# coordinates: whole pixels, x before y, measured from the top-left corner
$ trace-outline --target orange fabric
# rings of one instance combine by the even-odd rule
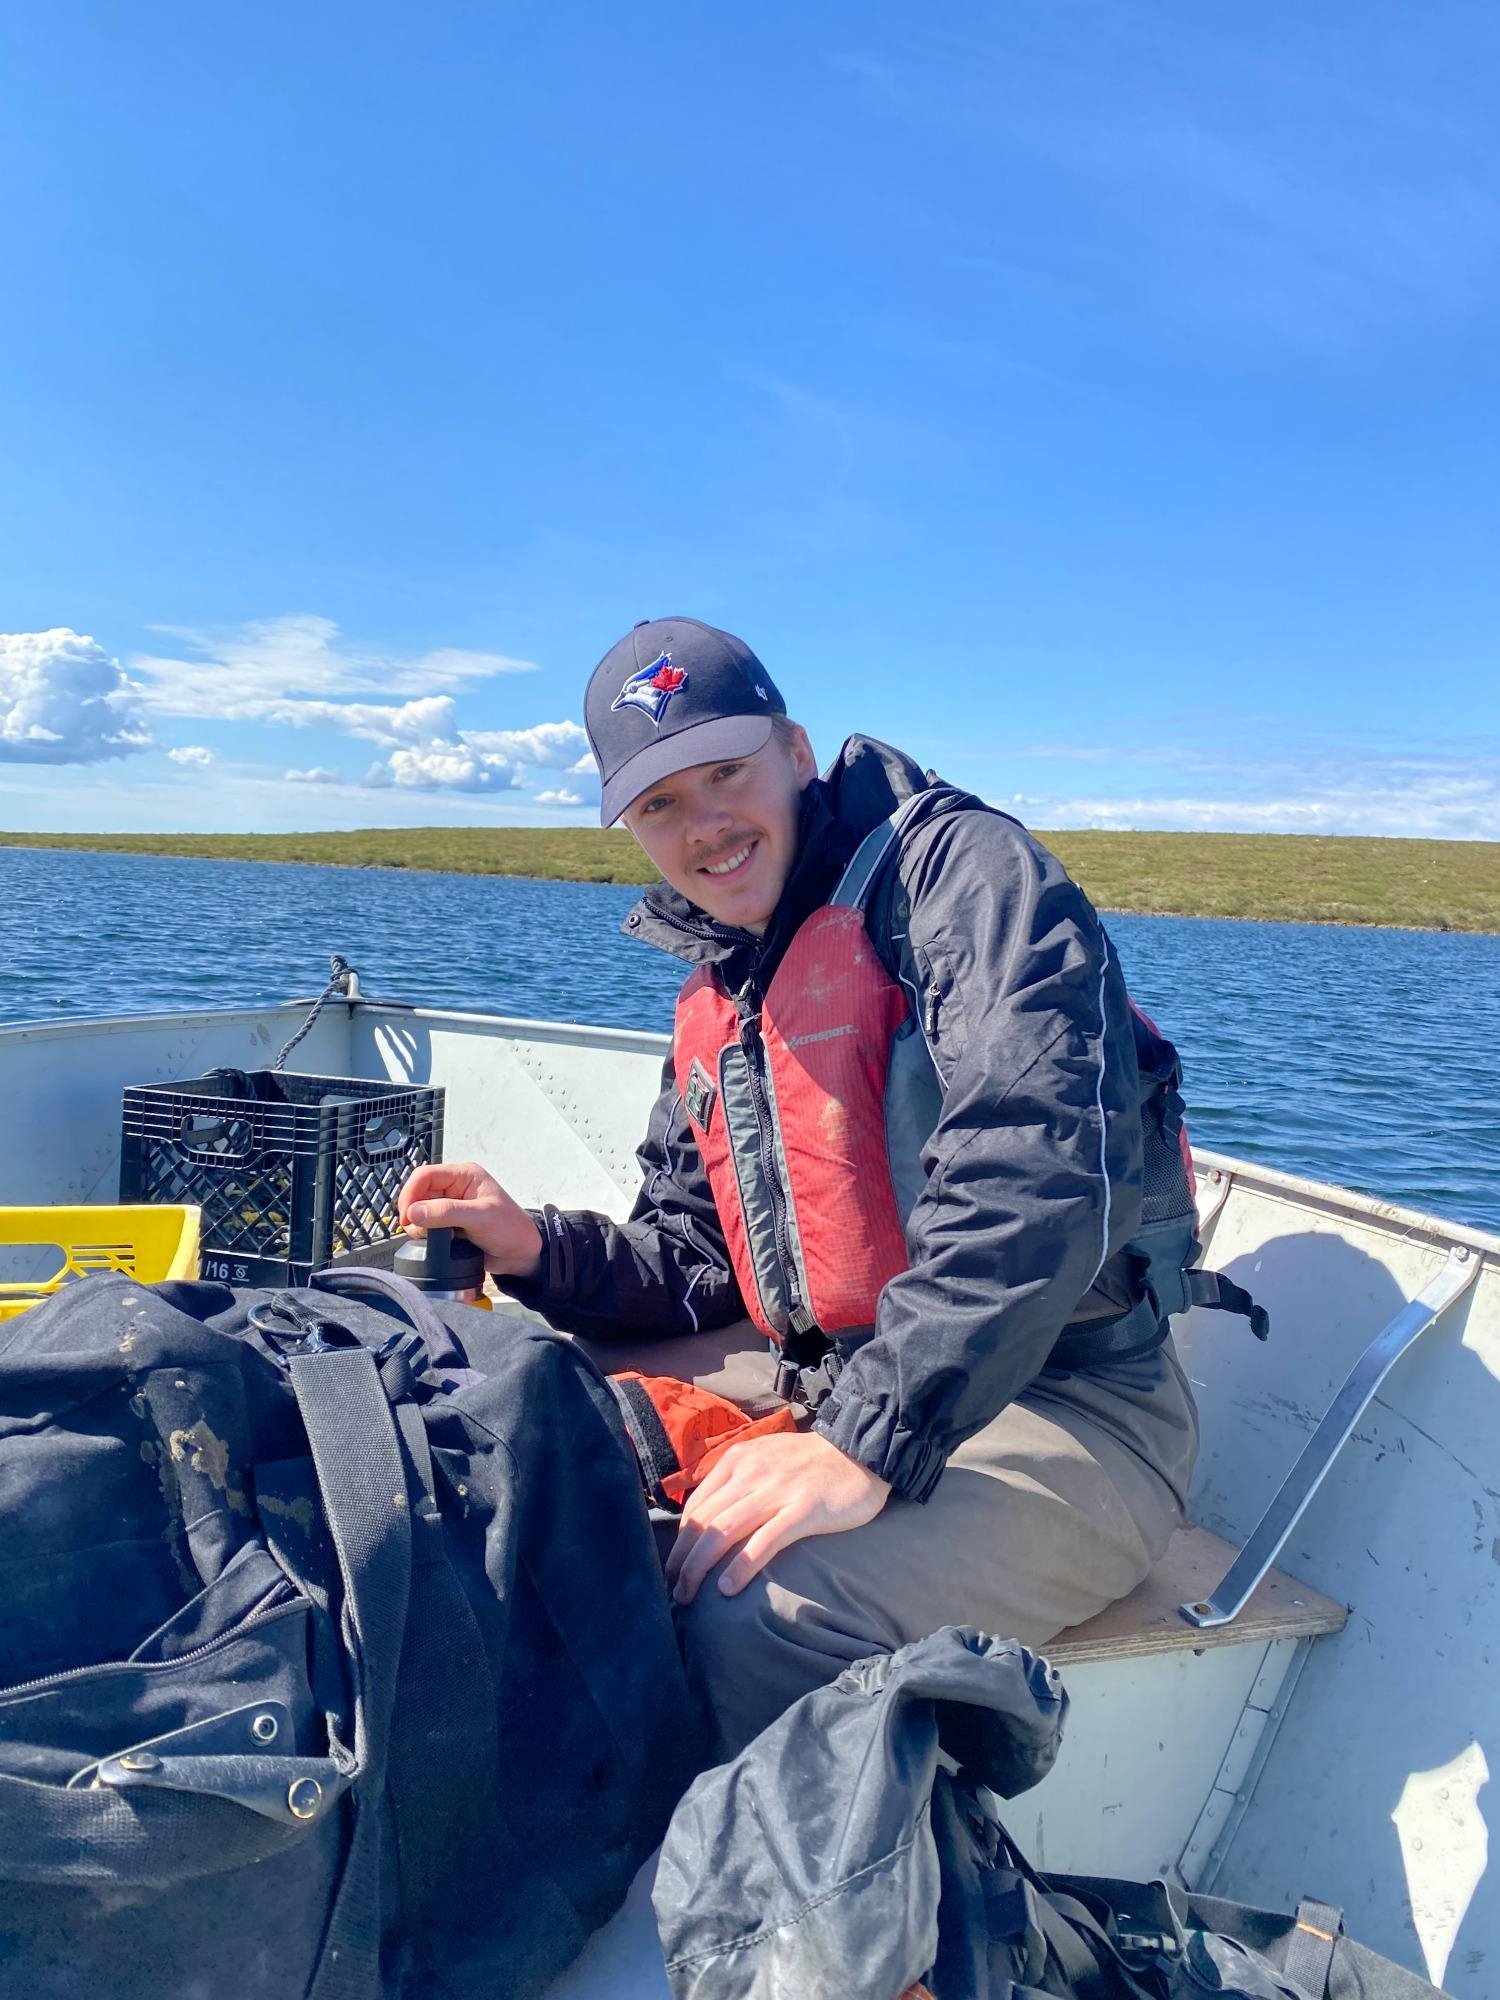
[[[645,1377],[634,1371],[621,1371],[618,1379],[640,1381],[649,1396],[673,1446],[680,1470],[663,1479],[662,1490],[673,1504],[680,1505],[730,1446],[757,1436],[796,1430],[796,1416],[790,1406],[758,1419],[750,1419],[734,1403],[696,1385],[671,1377]]]

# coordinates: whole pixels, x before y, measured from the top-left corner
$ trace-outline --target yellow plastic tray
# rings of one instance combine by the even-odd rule
[[[199,1274],[200,1209],[195,1206],[134,1205],[63,1207],[0,1207],[0,1246],[38,1246],[37,1264],[49,1269],[60,1252],[64,1263],[48,1278],[33,1282],[0,1282],[0,1322],[11,1317],[75,1280],[96,1273],[121,1273],[146,1283],[173,1278],[196,1278]]]

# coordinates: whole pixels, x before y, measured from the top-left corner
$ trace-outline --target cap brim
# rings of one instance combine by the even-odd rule
[[[678,731],[648,745],[621,766],[604,787],[601,798],[601,826],[613,827],[636,798],[665,778],[695,765],[751,755],[765,747],[773,731],[772,719],[763,715],[739,715],[716,718]]]

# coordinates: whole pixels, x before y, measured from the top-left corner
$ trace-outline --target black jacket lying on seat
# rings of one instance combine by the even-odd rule
[[[781,2000],[781,1995],[859,1995],[861,2000],[896,2000],[920,1979],[939,2000],[1202,2000],[1324,2000],[1441,2000],[1426,1981],[1344,1938],[1338,1910],[1305,1902],[1293,1918],[1149,1883],[1036,1874],[996,1818],[994,1794],[1010,1798],[1046,1778],[1061,1739],[1068,1702],[1055,1668],[1015,1643],[950,1626],[893,1653],[853,1664],[831,1685],[803,1697],[733,1760],[699,1776],[674,1814],[658,1865],[653,1898],[675,2000]]]

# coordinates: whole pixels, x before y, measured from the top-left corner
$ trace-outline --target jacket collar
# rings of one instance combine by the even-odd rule
[[[847,740],[831,769],[804,789],[799,811],[797,855],[770,925],[764,937],[719,923],[663,881],[652,886],[629,913],[621,929],[691,964],[714,964],[733,990],[752,977],[762,984],[770,978],[798,927],[827,900],[862,839],[912,793],[936,781],[900,751],[857,734]]]

